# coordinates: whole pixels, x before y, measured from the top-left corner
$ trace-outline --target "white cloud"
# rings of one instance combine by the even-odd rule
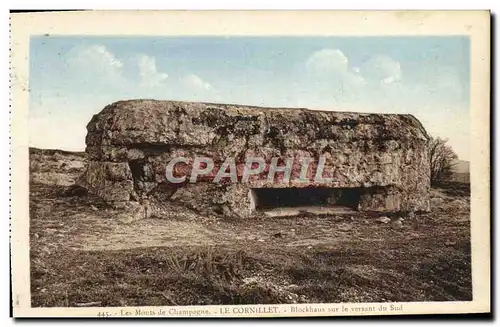
[[[319,79],[323,82],[330,82],[332,86],[338,85],[336,86],[342,85],[341,87],[343,92],[345,91],[345,87],[358,87],[364,85],[365,81],[363,76],[359,74],[360,70],[358,67],[350,68],[349,65],[349,59],[340,49],[323,49],[318,51],[317,51],[310,55],[306,62],[306,68],[310,75],[317,79]]]
[[[347,84],[351,86],[361,86],[366,84],[366,80],[376,81],[385,84],[390,84],[400,80],[402,77],[402,73],[400,63],[387,56],[381,55],[376,55],[372,56],[360,67],[349,67],[349,59],[340,49],[322,49],[311,54],[306,62],[306,67],[308,72],[319,77],[335,76],[342,79],[343,84]]]
[[[340,50],[336,49],[323,49],[313,53],[307,60],[306,65],[308,71],[315,73],[327,73],[338,72],[343,73],[347,71],[348,67],[348,59]]]
[[[183,80],[183,82],[186,87],[195,91],[200,90],[208,91],[212,88],[211,84],[210,84],[197,75],[193,74],[188,74],[190,75],[185,76]]]
[[[158,86],[162,84],[167,78],[168,74],[157,71],[156,61],[155,57],[151,57],[143,54],[139,56],[137,62],[139,70],[139,74],[141,79],[141,86],[150,88]]]
[[[390,84],[400,80],[402,77],[402,72],[401,68],[400,63],[387,56],[383,55],[376,55],[371,57],[366,61],[360,70],[363,76],[368,79],[373,80],[380,82],[384,84]]]
[[[65,73],[65,79],[71,79],[74,84],[80,84],[74,88],[87,94],[101,92],[105,88],[109,93],[118,94],[122,97],[137,94],[137,96],[151,96],[147,93],[163,84],[169,75],[158,70],[155,57],[144,54],[135,55],[121,60],[104,45],[96,44],[84,46],[80,45],[74,47],[67,53],[65,62],[68,69]],[[131,75],[137,72],[137,75]]]
[[[306,78],[300,82],[302,90],[301,93],[305,93],[308,98],[314,103],[321,104],[322,102],[324,107],[332,105],[338,107],[346,102],[350,102],[354,101],[359,97],[359,93],[366,84],[364,77],[356,70],[349,66],[349,59],[340,49],[328,48],[317,51],[311,54],[307,59],[305,63],[306,73]]]
[[[77,46],[71,49],[67,54],[66,63],[71,69],[76,70],[80,73],[86,75],[92,75],[98,72],[100,76],[104,75],[108,77],[116,78],[121,76],[123,67],[124,66],[123,62],[116,58],[114,54],[109,51],[104,45],[95,44],[88,46]]]

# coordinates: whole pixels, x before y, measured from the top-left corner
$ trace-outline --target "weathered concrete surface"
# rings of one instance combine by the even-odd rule
[[[86,149],[90,161],[83,182],[88,189],[114,206],[127,207],[132,202],[147,205],[152,214],[161,215],[161,207],[171,200],[196,210],[246,217],[253,215],[251,188],[308,187],[355,188],[361,191],[357,210],[390,211],[428,211],[430,182],[427,148],[428,135],[418,120],[410,115],[367,114],[299,109],[265,108],[234,105],[145,100],[132,100],[113,103],[94,116],[87,126]],[[243,163],[247,157],[282,158],[315,157],[326,156],[325,176],[334,178],[334,182],[324,183],[299,183],[292,178],[288,184],[263,177],[236,184],[215,184],[208,181],[185,185],[171,184],[165,178],[165,167],[172,158],[179,156],[189,157],[204,156],[222,161],[227,157],[236,157],[237,163]],[[294,164],[292,176],[298,175],[300,167]],[[315,172],[312,168],[308,176]]]

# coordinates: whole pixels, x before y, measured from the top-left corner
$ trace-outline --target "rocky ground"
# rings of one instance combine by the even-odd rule
[[[368,302],[391,301],[460,301],[472,299],[470,244],[470,200],[468,184],[454,183],[432,191],[432,213],[400,218],[383,219],[358,213],[348,214],[238,220],[199,216],[185,209],[174,210],[168,219],[145,219],[126,224],[115,219],[117,212],[92,196],[75,194],[69,196],[65,191],[84,171],[86,154],[31,149],[30,219],[31,273],[32,306],[84,306],[90,303],[101,306],[270,303]]]

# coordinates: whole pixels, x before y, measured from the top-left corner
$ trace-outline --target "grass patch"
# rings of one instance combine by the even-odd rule
[[[471,300],[470,252],[460,255],[450,250],[429,257],[426,253],[410,246],[402,250],[397,258],[386,258],[381,254],[374,254],[367,250],[339,250],[275,249],[258,252],[220,248],[154,248],[99,252],[66,251],[47,254],[42,252],[33,251],[31,273],[32,305],[36,307],[69,306],[98,301],[104,306],[243,304],[293,303],[301,299],[305,302],[429,301]],[[288,257],[285,263],[282,256]],[[248,282],[253,277],[255,282]]]

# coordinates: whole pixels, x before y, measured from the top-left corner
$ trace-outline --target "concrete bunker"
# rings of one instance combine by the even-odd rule
[[[316,212],[361,211],[392,212],[429,210],[430,173],[427,149],[428,135],[418,120],[411,115],[371,114],[284,108],[266,108],[237,105],[146,100],[131,100],[112,103],[94,116],[87,126],[86,151],[89,156],[89,165],[80,183],[114,207],[134,210],[138,216],[163,216],[171,204],[181,205],[201,213],[247,217],[289,208],[294,213],[303,211]],[[194,157],[208,157],[215,162],[213,170],[202,176],[193,183],[189,181],[189,169],[181,164],[175,166],[175,173],[186,178],[182,183],[173,183],[166,177],[165,168],[169,162],[181,157],[191,164]],[[286,179],[281,172],[270,172],[268,168],[245,180],[240,169],[250,157],[259,157],[266,163],[291,161],[290,178]],[[212,181],[226,158],[234,158],[234,167],[237,171],[236,180],[226,177],[216,183]],[[313,162],[304,170],[298,163],[300,158],[314,158]],[[322,178],[314,179],[322,166]]]

